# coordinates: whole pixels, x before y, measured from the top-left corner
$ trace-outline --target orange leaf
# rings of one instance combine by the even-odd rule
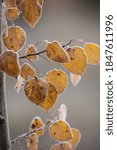
[[[32,79],[27,82],[26,83],[24,87],[24,90],[26,95],[30,101],[38,105],[39,105],[43,102],[44,102],[47,96],[48,89],[48,85],[44,80],[40,79]]]
[[[19,15],[19,11],[16,4],[16,0],[4,0],[4,3],[6,7],[6,15],[8,20],[16,20],[17,19]]]
[[[91,64],[99,64],[100,58],[100,48],[97,44],[91,43],[87,43],[84,45],[84,49],[86,53],[88,59],[88,63]]]
[[[49,129],[49,133],[52,139],[56,140],[57,141],[67,141],[71,139],[72,139],[72,134],[71,129],[68,123],[64,121],[60,120],[58,120],[54,122],[50,125]]]
[[[37,53],[37,50],[35,46],[33,45],[29,45],[29,46],[26,52],[26,55],[34,54]],[[30,60],[37,60],[38,58],[38,56],[36,55],[32,55],[34,56],[28,56],[27,58]]]
[[[24,0],[22,3],[22,11],[24,18],[29,25],[33,28],[41,17],[42,8],[41,7],[38,2],[38,0]]]
[[[69,62],[69,58],[66,52],[62,47],[57,41],[53,41],[53,42],[47,44],[46,49],[46,54],[48,58],[56,62],[62,63]]]
[[[23,64],[23,66],[21,68],[21,73],[20,71],[21,76],[25,79],[29,78],[27,77],[29,76],[33,78],[36,76],[35,73],[34,67],[33,69],[28,63],[27,63]]]
[[[30,131],[35,131],[33,130],[38,129],[44,126],[44,124],[42,120],[41,121],[41,117],[40,119],[38,116],[34,118],[31,123],[30,127]],[[44,130],[41,129],[35,132],[37,136],[40,136],[44,134]]]
[[[17,26],[11,26],[9,27],[8,28],[8,36],[6,36],[6,32],[5,34],[4,32],[2,38],[3,36],[3,42],[7,49],[8,48],[10,50],[16,51],[15,52],[19,50],[23,47],[25,43],[26,37],[25,33],[23,29]]]
[[[63,92],[67,86],[68,82],[68,79],[66,74],[61,70],[53,70],[49,71],[46,75],[45,80],[49,83],[55,86],[59,94]]]
[[[7,74],[11,76],[16,78],[18,75],[20,71],[19,62],[18,64],[17,55],[15,52],[11,51],[7,51],[3,53],[0,55],[0,70],[5,72]]]
[[[74,128],[72,128],[73,139],[69,140],[68,142],[72,147],[72,149],[75,149],[80,141],[81,137],[81,135],[79,131],[80,130],[78,130]]]
[[[40,104],[41,107],[48,112],[54,105],[57,99],[58,92],[57,91],[55,87],[56,86],[54,86],[50,84],[49,83],[48,93],[47,97],[44,102]]]
[[[84,51],[81,47],[72,47],[74,48],[69,48],[67,51],[69,57],[71,61],[72,62],[67,63],[63,63],[63,64],[67,70],[74,74],[81,75],[83,74],[86,68],[87,64],[87,60],[86,55]]]
[[[72,148],[70,144],[68,143],[59,143],[54,145],[49,149],[52,150],[72,150]]]

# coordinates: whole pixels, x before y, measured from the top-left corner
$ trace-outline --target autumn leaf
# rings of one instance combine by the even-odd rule
[[[34,118],[31,123],[29,131],[35,131],[33,130],[38,129],[44,126],[45,125],[41,119],[41,118],[37,116],[37,117]],[[40,136],[44,134],[44,130],[41,129],[35,132],[37,136]]]
[[[10,50],[12,50],[16,52],[21,49],[24,45],[26,40],[26,36],[24,31],[21,27],[17,26],[12,26],[8,27],[8,36],[6,36],[6,33],[3,33],[2,39],[3,37],[3,42],[6,48]]]
[[[91,64],[96,65],[94,64],[99,64],[100,60],[100,48],[97,44],[93,43],[87,43],[84,45],[84,49],[86,53],[88,59],[88,63]]]
[[[21,68],[20,73],[17,78],[17,82],[16,83],[15,88],[19,94],[19,90],[23,87],[25,82],[28,78],[29,77],[34,78],[36,75],[34,68],[31,67],[28,63],[24,63]]]
[[[29,100],[37,105],[39,105],[43,102],[44,102],[47,96],[48,90],[48,85],[44,80],[40,79],[31,79],[27,82],[26,83],[24,87],[25,94]]]
[[[38,52],[37,51],[36,47],[32,44],[30,45],[29,46],[26,52],[26,55],[34,54]],[[38,56],[36,55],[32,55],[34,56],[28,56],[26,57],[30,60],[37,60],[38,58]]]
[[[12,51],[6,51],[0,55],[0,70],[13,77],[17,78],[18,74],[20,73],[20,69],[17,57],[19,56],[14,52]]]
[[[26,79],[28,78],[28,76],[32,77],[33,79],[36,75],[34,68],[33,68],[27,63],[26,63],[22,65],[20,73],[23,78]]]
[[[63,63],[63,66],[69,71],[74,74],[81,75],[83,74],[86,68],[87,64],[87,60],[86,55],[83,49],[84,48],[78,47],[72,47],[74,48],[70,48],[66,50],[69,57],[71,61],[68,63]]]
[[[37,135],[34,133],[30,135],[27,137],[27,148],[30,150],[38,150],[38,146],[39,142]]]
[[[34,27],[38,21],[41,17],[42,9],[38,2],[38,0],[23,0],[22,3],[22,11],[24,18],[26,21],[30,26],[30,27],[34,28]]]
[[[72,150],[72,148],[70,144],[68,143],[59,143],[54,145],[49,149],[52,150]]]
[[[56,140],[57,141],[67,141],[71,139],[72,139],[72,134],[71,129],[69,125],[66,121],[58,120],[54,122],[50,125],[49,129],[49,133],[52,139]]]
[[[68,82],[68,80],[67,76],[62,70],[58,70],[54,69],[55,70],[52,70],[48,72],[47,73],[45,79],[47,82],[55,86],[59,94],[63,92],[67,86]]]
[[[72,146],[72,149],[75,149],[80,141],[81,137],[81,135],[79,131],[80,130],[78,130],[74,128],[72,128],[72,130],[73,138],[67,142]]]
[[[4,3],[6,7],[6,16],[8,20],[15,20],[19,17],[19,13],[20,13],[18,8],[16,4],[16,0],[4,0]]]
[[[47,97],[44,102],[40,104],[41,108],[42,108],[48,112],[54,105],[57,99],[58,95],[58,93],[55,87],[56,86],[54,86],[50,84],[49,85]]]
[[[47,44],[46,49],[46,54],[48,58],[56,62],[62,63],[69,62],[69,58],[66,52],[62,47],[57,41],[53,41],[53,42]]]

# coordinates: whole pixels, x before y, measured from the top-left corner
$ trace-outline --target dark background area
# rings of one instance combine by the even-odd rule
[[[100,95],[99,91],[100,77],[100,69],[99,65],[95,66],[89,65],[87,69],[82,78],[78,86],[74,88],[69,78],[69,85],[67,89],[58,99],[56,103],[54,108],[47,114],[41,109],[29,102],[24,94],[23,89],[18,94],[14,88],[16,80],[10,77],[6,76],[6,95],[8,103],[8,111],[9,117],[10,133],[11,139],[13,139],[22,133],[27,132],[31,121],[34,117],[38,115],[44,120],[51,117],[52,112],[53,112],[63,103],[67,105],[68,112],[67,121],[70,123],[71,127],[78,128],[80,131],[82,136],[81,141],[76,149],[79,150],[100,150]],[[27,37],[27,41],[25,48],[32,43],[34,44],[42,40],[49,40],[47,41],[57,40],[64,43],[72,39],[82,39],[88,42],[93,42],[99,44],[100,38],[100,7],[99,0],[45,0],[43,10],[43,14],[41,19],[34,29],[31,29],[25,22],[21,16],[17,21],[14,21],[14,24],[22,27],[26,32]],[[47,134],[46,134],[40,138],[40,150],[49,150],[50,146],[54,144],[55,142],[51,140]],[[41,58],[37,64],[43,74],[45,74],[48,70],[52,69],[50,65]],[[24,138],[21,143],[23,150],[27,150]],[[12,150],[20,150],[17,143],[12,146]],[[44,45],[42,45],[37,47],[39,51],[43,50]],[[63,68],[57,64],[57,68]],[[69,77],[69,74],[66,70],[66,72]],[[11,23],[8,24],[11,25]]]

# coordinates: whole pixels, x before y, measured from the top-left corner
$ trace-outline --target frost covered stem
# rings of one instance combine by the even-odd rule
[[[5,78],[3,73],[1,71],[0,73],[0,150],[11,150],[10,145],[9,131],[8,126],[7,114],[7,110],[5,98]],[[0,49],[0,55],[2,51],[2,50],[1,46]]]
[[[26,57],[38,55],[42,54],[46,52],[46,50],[43,50],[43,51],[35,53],[33,53],[23,56],[19,57],[19,59],[28,58]],[[68,45],[72,44],[73,40],[70,40],[70,41],[61,47],[65,48],[66,46],[70,46]],[[39,43],[40,43],[40,42],[39,41]]]
[[[40,130],[44,130],[46,126],[50,123],[52,122],[50,121],[49,120],[46,124],[39,128],[36,128],[35,130],[25,133],[22,134],[18,136],[18,137],[11,141],[11,144],[13,144],[23,138],[26,138],[30,135]]]
[[[33,53],[23,56],[19,57],[19,59],[28,58],[26,57],[32,56],[39,55],[46,52],[46,50],[44,50],[42,51],[37,53]]]

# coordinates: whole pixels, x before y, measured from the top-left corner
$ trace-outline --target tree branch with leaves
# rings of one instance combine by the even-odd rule
[[[17,79],[16,85],[15,86],[17,91],[19,92],[21,88],[24,88],[25,95],[30,102],[37,105],[41,108],[47,112],[54,107],[55,103],[61,94],[64,92],[68,85],[68,77],[66,73],[62,70],[55,67],[42,76],[39,69],[34,62],[40,61],[40,57],[44,58],[44,59],[52,64],[55,62],[64,67],[70,74],[70,78],[74,86],[78,84],[88,65],[95,65],[99,64],[100,58],[100,48],[98,44],[83,41],[77,39],[68,41],[66,44],[64,44],[58,41],[50,41],[45,40],[37,43],[29,45],[26,50],[22,50],[26,42],[26,33],[21,27],[13,25],[8,27],[7,21],[12,21],[18,19],[19,15],[23,15],[24,20],[28,23],[31,28],[34,28],[37,23],[41,18],[43,5],[43,0],[8,0],[4,0],[1,7],[1,11],[2,31],[1,35],[2,53],[0,56],[0,71],[1,69],[0,76],[1,78],[0,83],[1,101],[5,102],[4,99],[4,83],[3,72]],[[29,130],[30,131],[19,136],[15,139],[11,141],[11,145],[23,138],[27,138],[27,146],[29,150],[38,150],[39,137],[43,135],[48,124],[50,125],[47,130],[51,137],[53,139],[59,143],[52,146],[50,150],[61,150],[63,149],[68,150],[75,149],[80,140],[81,135],[79,130],[70,127],[70,126],[66,120],[67,113],[66,111],[67,109],[65,105],[61,105],[59,109],[59,114],[56,119],[52,119],[45,123],[39,117],[35,117],[31,123]],[[4,140],[7,142],[6,146],[7,146],[6,150],[9,149],[9,140],[7,124],[7,118],[1,113],[0,116],[0,126],[2,122],[6,122],[0,129],[1,134],[3,130],[7,135]],[[42,51],[37,51],[37,45],[45,41],[45,44]],[[5,104],[0,106],[0,112],[3,110],[7,111]],[[4,145],[3,147],[1,143],[0,149],[4,150]],[[78,42],[82,42],[82,46],[79,45]],[[19,54],[21,50],[24,54]],[[74,45],[75,41],[78,43]],[[0,134],[0,139],[2,135]]]

